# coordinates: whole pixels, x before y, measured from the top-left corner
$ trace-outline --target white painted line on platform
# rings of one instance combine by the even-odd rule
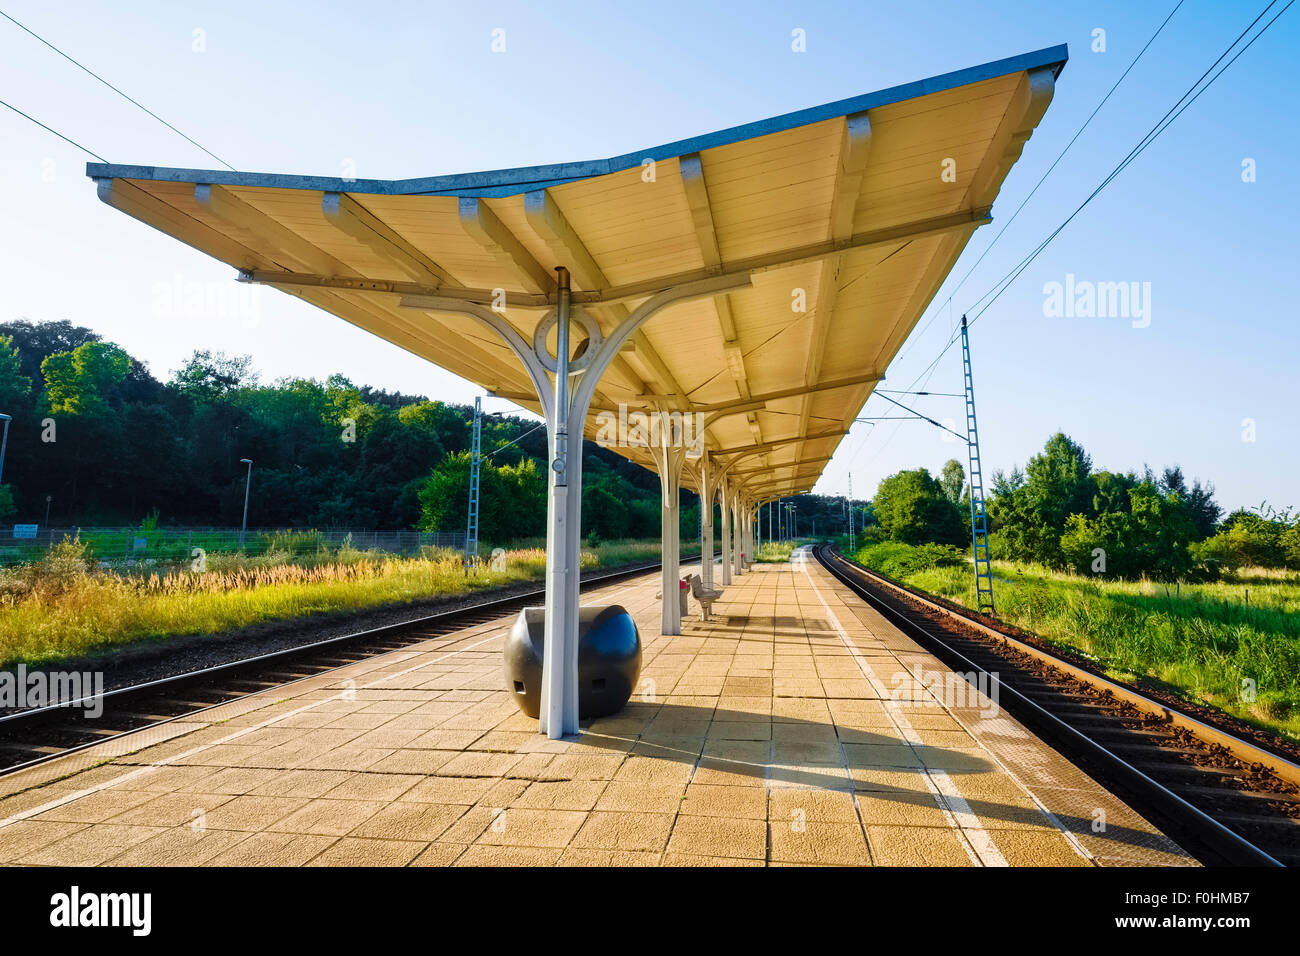
[[[1095,857],[1082,843],[1042,802],[1004,762],[979,738],[971,734],[972,739],[988,756],[1001,771],[1008,778],[1030,799],[1043,815],[1047,822],[1061,833],[1079,855],[1090,861],[1095,861]],[[809,574],[805,565],[804,570],[815,593],[830,616],[832,623],[851,653],[865,669],[869,680],[878,693],[889,701],[897,711],[897,704],[885,693],[875,678],[868,662],[858,654],[857,650],[848,639],[847,633],[841,626]],[[956,790],[947,774],[942,774],[948,786],[953,787],[954,798],[960,801],[960,806],[973,817],[968,804]],[[1030,736],[1018,731],[1016,736]],[[899,719],[906,722],[905,718],[900,712]],[[1001,864],[993,865],[1007,865],[1004,859]],[[904,668],[910,671],[904,663]]]
[[[922,768],[921,775],[942,810],[950,827],[955,830],[972,861],[984,866],[1006,867],[1010,865],[946,772]],[[860,653],[812,577],[805,558],[800,563],[800,567],[835,631],[882,702],[886,714],[907,743],[912,747],[923,746],[920,737],[902,712],[897,702],[885,689],[868,660]]]

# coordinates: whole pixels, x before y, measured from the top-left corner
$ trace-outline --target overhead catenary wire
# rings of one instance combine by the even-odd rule
[[[1149,146],[1189,107],[1252,45],[1286,12],[1296,0],[1291,0],[1206,82],[1202,83],[1267,13],[1278,0],[1270,0],[1266,7],[1219,56],[1139,142],[1059,226],[1055,229],[1009,273],[971,306],[981,305],[969,321],[972,325],[1076,216]],[[953,339],[945,349],[951,346]]]
[[[941,307],[933,312],[913,341],[918,343],[938,315],[947,307],[950,313],[953,297],[1006,232],[1011,224],[1059,164],[1066,154],[1149,48],[1185,1],[1179,0],[1120,76],[1074,134],[1010,217],[953,289]],[[927,382],[938,362],[957,340],[957,332],[953,330],[947,343],[933,361],[918,375],[909,388],[913,388],[924,376]],[[883,449],[897,432],[896,426],[880,448]],[[866,444],[865,440],[853,457],[857,457]],[[915,345],[909,345],[902,354],[907,354]]]
[[[525,432],[488,453],[481,455],[484,459],[489,458],[499,452],[519,442],[524,438],[536,431],[545,427],[546,423],[542,422]]]
[[[0,15],[62,57],[159,122],[197,148],[234,172],[236,168],[177,128],[70,55],[5,12],[0,9]],[[26,117],[69,142],[74,142],[28,116]],[[107,161],[83,147],[72,143],[103,162]]]
[[[108,163],[103,157],[88,148],[56,130],[4,100],[0,100],[0,104],[67,143],[95,158],[101,162]]]
[[[945,306],[951,310],[951,303],[956,293],[966,282],[1001,238],[1086,129],[1154,42],[1186,0],[1179,0],[1110,88],[1007,220],[971,266],[952,289],[941,307],[933,313],[914,341],[918,341]]]
[[[1267,13],[1278,0],[1272,0],[1248,26],[1242,31],[1166,113],[1071,213],[987,292],[971,305],[980,307],[971,318],[969,324],[973,324],[1089,203],[1093,200],[1221,76],[1296,0],[1291,0],[1215,74],[1206,83],[1202,83]],[[960,337],[956,335],[951,337],[935,358],[908,388],[913,386],[931,370]]]
[[[1143,152],[1285,13],[1296,0],[1291,0],[1219,69],[1215,69],[1268,13],[1278,0],[1271,1],[1228,46],[1162,117],[1063,222],[971,306],[981,305],[967,324],[972,325],[1089,203]],[[941,359],[961,337],[955,333],[929,364],[922,370],[907,388],[912,389],[920,382],[928,383]],[[886,447],[901,426],[895,426],[878,451]],[[850,465],[867,445],[865,440],[850,461]]]
[[[890,402],[898,407],[907,411],[917,418],[923,420],[944,431],[955,436],[964,443],[969,441],[967,437],[963,436],[932,418],[921,413],[891,398],[887,395],[881,394],[881,397]]]
[[[1178,0],[1178,2],[1157,28],[1141,49],[1067,143],[1052,163],[1025,197],[992,240],[951,291],[949,299],[953,297],[996,244],[1086,129],[1098,113],[1141,59],[1182,5],[1185,0]]]

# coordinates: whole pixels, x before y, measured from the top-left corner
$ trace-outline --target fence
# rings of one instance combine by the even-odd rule
[[[0,567],[42,560],[52,545],[77,536],[88,546],[95,560],[108,567],[186,563],[204,555],[243,553],[253,556],[282,551],[298,557],[336,550],[346,544],[357,550],[373,550],[410,556],[429,546],[464,549],[466,532],[381,531],[360,529],[301,530],[287,529],[248,529],[241,549],[239,528],[181,528],[97,527],[39,528],[32,526],[5,526],[0,529]]]

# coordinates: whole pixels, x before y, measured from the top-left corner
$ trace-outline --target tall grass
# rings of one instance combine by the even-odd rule
[[[797,543],[788,541],[780,542],[772,542],[768,541],[761,545],[755,559],[758,563],[783,563],[788,561]]]
[[[40,664],[150,639],[224,632],[258,623],[330,612],[357,610],[463,594],[544,577],[546,552],[540,548],[518,548],[505,551],[504,563],[485,561],[467,574],[459,550],[427,548],[418,559],[341,549],[329,561],[295,563],[268,555],[211,562],[205,572],[184,571],[127,577],[95,570],[80,542],[68,541],[54,547],[42,563],[0,573],[0,667],[23,663]],[[631,563],[658,558],[658,542],[617,541],[581,551],[582,569]]]
[[[1203,703],[1295,739],[1300,739],[1300,575],[1248,569],[1230,579],[1212,583],[1182,584],[1109,580],[1063,573],[1024,563],[993,562],[997,617],[1047,640],[1091,658],[1111,675],[1128,680],[1155,682],[1191,701]],[[969,561],[901,569],[875,546],[860,549],[856,559],[908,585],[970,607],[976,602],[973,574]]]

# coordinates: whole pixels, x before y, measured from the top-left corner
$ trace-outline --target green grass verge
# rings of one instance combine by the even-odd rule
[[[1084,577],[1021,563],[993,562],[994,587],[998,618],[1093,660],[1110,675],[1124,680],[1154,682],[1187,699],[1208,705],[1293,739],[1300,739],[1300,574],[1248,569],[1220,582],[1181,585]],[[912,587],[972,608],[975,601],[973,574],[968,559],[954,550],[925,545],[919,548],[888,542],[861,547],[854,559]]]
[[[758,563],[783,563],[789,561],[792,551],[798,546],[798,542],[766,542],[761,545],[755,559]]]
[[[494,569],[486,562],[471,574],[465,574],[459,551],[427,549],[421,558],[406,558],[369,552],[352,552],[327,563],[268,563],[264,556],[198,573],[186,571],[130,578],[89,569],[75,547],[57,547],[43,564],[0,573],[0,667],[49,664],[59,660],[149,640],[220,633],[260,623],[333,612],[362,610],[486,590],[522,581],[541,580],[545,571],[545,551],[536,547],[506,551],[504,566]],[[611,541],[582,551],[582,568],[608,567],[653,560],[659,557],[659,541]]]

